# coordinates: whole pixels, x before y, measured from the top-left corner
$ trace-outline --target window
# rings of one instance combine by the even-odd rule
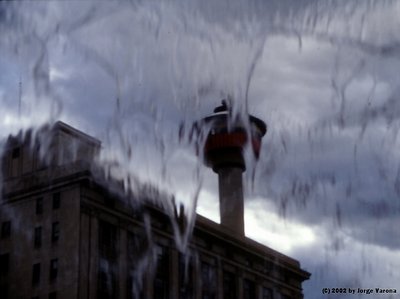
[[[145,299],[143,287],[144,287],[145,283],[142,276],[138,273],[132,272],[128,274],[127,289],[127,299]]]
[[[112,299],[116,298],[116,281],[115,276],[113,271],[109,268],[108,269],[100,267],[100,269],[98,275],[98,290],[97,298],[100,299]]]
[[[15,177],[19,175],[20,173],[21,164],[20,157],[20,148],[15,148],[12,150],[11,157],[11,167],[10,171],[11,177]]]
[[[262,292],[262,299],[271,299],[273,298],[272,291],[270,288],[263,287]]]
[[[57,293],[55,292],[51,292],[50,294],[49,292],[48,299],[57,299]]]
[[[52,202],[52,206],[53,210],[61,208],[60,207],[60,201],[61,197],[60,192],[57,192],[53,194]]]
[[[0,257],[0,277],[3,276],[7,275],[9,270],[9,254],[7,253],[5,254],[1,254]]]
[[[128,240],[127,244],[128,250],[128,260],[129,266],[130,268],[134,268],[137,263],[143,256],[148,250],[149,245],[148,242],[147,237],[141,233],[137,233],[129,232],[128,235]]]
[[[129,275],[128,273],[127,290],[127,299],[144,299],[143,287],[145,284],[144,277],[137,270],[138,261],[140,261],[146,253],[148,249],[148,243],[147,239],[143,234],[139,234],[131,232],[128,232],[127,246],[127,250],[128,255],[127,264]]]
[[[99,231],[99,244],[100,256],[108,260],[115,260],[117,257],[117,230],[115,226],[109,223],[102,221],[100,222]]]
[[[109,196],[105,197],[104,202],[106,206],[110,208],[114,208],[115,206],[115,198],[113,197],[107,197]]]
[[[37,215],[41,215],[43,212],[43,198],[41,197],[39,198],[37,198],[36,201],[36,213]]]
[[[194,298],[193,293],[194,295],[193,268],[193,261],[183,255],[179,255],[179,298],[182,299],[190,299]]]
[[[246,299],[251,299],[255,298],[255,285],[253,281],[246,279],[245,278],[243,285],[243,298]]]
[[[42,227],[36,227],[34,230],[34,248],[40,248],[42,243]]]
[[[216,298],[217,288],[217,279],[215,266],[212,265],[205,262],[202,262],[201,270],[202,286],[202,299],[214,299]]]
[[[33,265],[32,274],[32,285],[35,286],[39,284],[40,280],[40,263],[37,263]]]
[[[1,237],[2,239],[7,238],[11,235],[11,221],[7,221],[2,223],[1,232]]]
[[[223,298],[226,299],[236,299],[237,297],[237,287],[235,274],[227,271],[224,271],[223,274]]]
[[[57,278],[58,270],[58,259],[52,259],[50,263],[50,269],[49,274],[50,280],[55,280]]]
[[[155,276],[153,288],[153,299],[165,299],[169,298],[169,258],[168,249],[163,246],[157,246],[157,263]]]
[[[34,147],[34,169],[36,170],[40,170],[45,168],[46,166],[45,160],[43,156],[44,154],[45,153],[41,153],[41,147],[39,143],[37,143]]]
[[[16,159],[20,157],[20,148],[18,147],[19,148],[14,148],[12,151],[12,159]]]
[[[52,242],[55,243],[59,240],[60,230],[59,222],[53,222],[52,227]]]

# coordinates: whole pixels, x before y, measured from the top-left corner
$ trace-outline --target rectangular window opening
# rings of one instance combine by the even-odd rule
[[[7,275],[9,271],[9,253],[5,253],[0,255],[0,277],[3,276]]]
[[[36,213],[37,215],[41,215],[43,212],[43,198],[41,197],[39,198],[37,198],[36,201]]]
[[[60,204],[61,196],[60,192],[57,192],[53,194],[52,206],[53,210],[58,209],[60,208]]]
[[[12,159],[16,159],[20,157],[20,149],[18,146],[16,149],[15,147],[12,151]]]
[[[41,247],[42,243],[42,227],[36,227],[34,230],[34,247],[37,249]]]
[[[255,293],[256,295],[255,288],[255,283],[252,281],[248,279],[245,279],[243,285],[243,298],[246,299],[251,299],[255,298]]]
[[[117,256],[117,228],[113,225],[109,223],[102,221],[100,222],[99,231],[99,247],[100,255],[101,257],[111,261],[116,260]]]
[[[190,258],[185,257],[184,255],[180,254],[179,257],[179,298],[182,299],[193,299],[194,297],[194,289],[193,268],[193,260]]]
[[[40,263],[37,263],[33,265],[32,272],[32,284],[33,286],[37,286],[40,282]]]
[[[57,278],[58,272],[58,259],[52,259],[50,263],[50,272],[49,274],[50,280],[55,280]]]
[[[100,268],[98,273],[97,298],[100,299],[113,299],[117,297],[116,282],[116,278],[113,270],[111,269],[104,269]]]
[[[6,221],[2,223],[1,232],[1,238],[4,239],[10,237],[11,233],[11,221]]]
[[[236,277],[234,273],[226,271],[224,271],[223,274],[223,298],[226,299],[237,299],[237,288]]]
[[[205,262],[202,262],[201,267],[202,290],[202,299],[216,299],[217,295],[217,277],[216,270],[215,266]]]
[[[153,288],[154,292],[153,297],[155,299],[165,299],[169,298],[169,284],[170,286],[169,277],[169,256],[168,249],[163,246],[158,246],[157,249],[158,250],[157,255],[157,264]]]
[[[273,297],[272,293],[272,289],[264,287],[263,286],[262,293],[262,299],[272,299]]]
[[[53,222],[52,227],[52,243],[54,243],[58,242],[60,235],[60,227],[59,222]]]

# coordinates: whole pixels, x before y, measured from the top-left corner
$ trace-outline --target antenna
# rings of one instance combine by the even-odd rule
[[[19,83],[19,93],[18,108],[18,116],[20,119],[21,115],[21,110],[22,94],[22,81],[21,76],[20,74]]]

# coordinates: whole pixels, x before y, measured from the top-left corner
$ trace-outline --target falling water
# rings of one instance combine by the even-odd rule
[[[395,1],[176,1],[163,2],[150,1],[20,2],[0,2],[0,102],[0,137],[61,119],[102,140],[103,148],[100,160],[106,179],[112,178],[124,182],[125,191],[136,193],[145,182],[175,200],[160,201],[173,220],[177,246],[183,251],[187,248],[198,205],[214,205],[216,178],[200,164],[189,138],[180,138],[179,129],[183,127],[188,132],[195,121],[210,113],[222,98],[232,97],[234,115],[254,114],[268,123],[269,128],[258,164],[247,156],[246,188],[251,222],[272,229],[271,225],[260,220],[268,214],[288,230],[278,229],[275,237],[253,236],[273,248],[280,247],[277,235],[288,233],[287,250],[302,261],[315,277],[306,290],[306,296],[317,298],[321,284],[354,285],[355,280],[367,285],[393,283],[398,277],[397,264],[384,268],[377,260],[392,261],[399,253],[399,236],[394,229],[400,210],[400,160],[397,152],[400,108],[398,69],[400,65],[399,3]],[[299,239],[296,246],[293,240],[302,227],[311,235],[308,242]],[[183,232],[178,224],[180,204],[189,224]],[[383,277],[382,281],[362,269],[371,267]],[[307,255],[311,247],[320,247],[312,261]],[[342,274],[349,259],[355,263],[348,274]]]

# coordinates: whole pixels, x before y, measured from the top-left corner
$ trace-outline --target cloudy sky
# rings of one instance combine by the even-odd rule
[[[194,121],[205,116],[228,95],[234,99],[234,111],[240,114],[249,111],[269,124],[259,163],[250,165],[246,175],[246,235],[300,260],[302,267],[312,273],[311,279],[304,284],[306,298],[328,298],[320,293],[323,287],[383,287],[400,289],[400,161],[399,156],[400,96],[400,3],[396,1],[224,1],[131,1],[52,1],[0,2],[0,136],[6,136],[21,129],[60,119],[102,140],[105,160],[117,160],[116,173],[123,178],[132,175],[168,190],[189,207],[194,206],[196,191],[201,186],[198,212],[218,222],[217,177],[210,170],[200,166],[191,146],[178,138],[179,127],[189,128]]]

